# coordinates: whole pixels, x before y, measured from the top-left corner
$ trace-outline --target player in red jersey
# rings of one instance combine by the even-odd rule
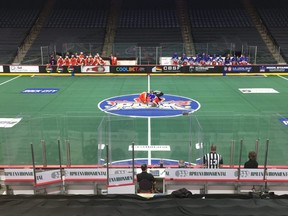
[[[63,56],[59,56],[58,60],[57,61],[57,65],[58,67],[62,67],[64,63],[64,61],[62,57]]]

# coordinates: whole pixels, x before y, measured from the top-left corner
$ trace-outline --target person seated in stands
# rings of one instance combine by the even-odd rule
[[[88,66],[89,64],[89,59],[90,61],[89,56],[86,56],[83,61],[84,63],[83,64],[84,66]]]
[[[70,61],[71,65],[73,66],[77,65],[77,58],[73,55],[72,54]]]
[[[78,65],[83,66],[85,66],[86,60],[85,58],[80,58],[80,55],[78,59],[77,58]]]
[[[49,65],[52,66],[56,65],[57,63],[57,62],[53,55],[51,55],[49,61]]]
[[[80,52],[79,58],[82,59],[86,58],[85,57],[83,53],[84,52]]]
[[[114,65],[113,66],[117,65],[117,56],[112,54],[111,52],[110,57],[110,65]]]
[[[244,168],[258,168],[258,163],[256,159],[257,159],[257,155],[256,152],[252,151],[251,150],[248,154],[248,159],[249,159],[246,163],[245,161]]]
[[[233,66],[238,65],[237,56],[235,55],[231,57],[231,63]]]
[[[193,66],[195,63],[195,59],[192,57],[191,56],[188,60],[188,64],[189,66]]]
[[[231,65],[231,58],[230,54],[227,54],[224,60],[224,64],[227,65]]]
[[[154,176],[150,173],[147,172],[147,168],[148,168],[146,164],[142,164],[141,167],[142,172],[138,174],[137,175],[137,179],[138,187],[137,192],[140,193],[154,193],[155,191],[155,186],[156,182]]]
[[[201,66],[205,66],[206,64],[206,53],[202,53],[201,60],[200,59],[200,64]]]
[[[64,65],[66,66],[70,66],[71,64],[71,62],[69,56],[66,56],[64,60]]]
[[[242,53],[238,60],[238,64],[241,65],[247,65],[248,63],[248,57],[247,57],[243,54]]]
[[[179,160],[178,163],[178,167],[181,168],[187,168],[186,164],[184,160]]]
[[[195,60],[195,64],[197,65],[201,65],[202,57],[200,54],[197,54]]]
[[[212,66],[216,66],[217,64],[217,56],[215,53],[211,58],[211,64]]]
[[[249,61],[249,57],[248,56],[244,56],[244,59],[243,64],[246,65],[250,65]]]
[[[95,64],[96,65],[98,66],[99,65],[105,65],[105,62],[99,54],[100,53],[96,53],[95,58],[94,56]]]
[[[58,56],[60,57],[57,59],[57,65],[58,67],[62,67],[64,63],[64,58],[63,60],[62,56]]]
[[[92,55],[93,54],[90,54],[88,59],[87,64],[89,66],[93,66],[97,63],[94,62],[95,60]]]
[[[180,58],[181,65],[186,66],[188,65],[188,58],[185,53],[183,53],[181,59]]]
[[[178,52],[176,52],[172,55],[171,60],[172,65],[178,65],[179,63],[179,57],[177,53]]]
[[[209,54],[204,54],[203,58],[205,63],[205,65],[211,65],[211,58]]]
[[[222,66],[224,63],[223,58],[220,54],[217,58],[217,65]]]

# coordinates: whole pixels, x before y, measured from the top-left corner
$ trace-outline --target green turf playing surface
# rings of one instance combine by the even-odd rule
[[[104,99],[116,96],[139,93],[148,89],[147,76],[125,76],[57,77],[49,76],[19,77],[12,80],[12,76],[4,77],[0,76],[0,118],[12,118],[21,117],[22,119],[17,125],[11,128],[0,128],[0,165],[32,164],[31,143],[33,146],[36,164],[43,164],[42,155],[43,143],[46,144],[47,164],[59,164],[58,141],[59,140],[63,164],[67,164],[67,142],[70,146],[72,164],[97,164],[101,158],[105,158],[105,152],[98,149],[98,144],[111,144],[111,161],[130,159],[132,153],[128,151],[128,147],[133,142],[137,145],[148,145],[148,120],[144,118],[121,117],[107,114],[98,109],[98,103]],[[288,81],[286,77],[270,76],[218,76],[151,76],[149,88],[162,90],[166,94],[183,96],[196,100],[201,104],[201,108],[192,115],[166,118],[151,118],[151,145],[170,145],[171,152],[152,152],[152,158],[168,158],[177,160],[182,159],[193,162],[207,152],[211,143],[217,144],[219,153],[223,155],[225,164],[235,164],[239,163],[240,141],[243,141],[241,162],[247,161],[247,152],[255,149],[256,140],[259,139],[259,146],[258,159],[260,164],[264,164],[266,142],[269,142],[268,165],[287,165],[288,127],[279,121],[280,118],[288,118]],[[56,94],[22,94],[21,92],[28,88],[60,88]],[[238,88],[273,88],[280,93],[265,93],[243,94]],[[135,158],[147,158],[147,152],[135,152]],[[195,143],[203,143],[203,149],[198,149]],[[231,151],[231,143],[234,143],[234,147]]]

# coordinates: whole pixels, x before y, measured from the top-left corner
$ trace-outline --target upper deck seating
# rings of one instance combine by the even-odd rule
[[[195,44],[196,53],[209,52],[210,55],[214,54],[221,55],[231,52],[231,54],[243,52],[244,54],[253,58],[252,63],[276,63],[269,51],[260,35],[254,26],[244,7],[240,1],[216,0],[218,1],[208,0],[203,4],[196,4],[192,1],[189,1],[189,12],[192,29],[192,33]],[[257,47],[257,58],[255,58],[255,47]]]
[[[44,0],[30,0],[26,1],[14,0],[9,1],[5,1],[1,2],[0,13],[0,32],[1,30],[0,39],[0,64],[11,64],[20,46],[23,42],[29,31],[37,19],[40,11],[43,5]]]
[[[269,2],[265,2],[257,0],[253,0],[252,2],[257,9],[262,21],[266,26],[268,28],[269,32],[278,45],[280,50],[286,61],[287,63],[288,59],[288,42],[287,38],[288,32],[288,14],[287,1],[283,0],[276,0],[272,2],[274,3]]]
[[[85,1],[81,2],[74,0],[64,0],[60,1],[56,1],[52,12],[47,22],[42,29],[32,46],[29,50],[23,62],[28,62],[41,63],[39,58],[40,54],[40,47],[48,46],[49,48],[47,55],[56,50],[57,53],[66,53],[67,51],[71,53],[78,52],[78,53],[82,51],[86,53],[96,54],[96,52],[101,52],[104,40],[107,21],[108,13],[110,5],[110,1]]]
[[[176,8],[174,0],[157,0],[159,1],[150,0],[141,2],[130,0],[123,0],[121,11],[116,32],[115,41],[116,53],[121,56],[134,57],[138,55],[141,51],[143,58],[141,62],[142,64],[151,63],[155,63],[157,58],[156,53],[161,50],[163,56],[170,56],[175,50],[174,46],[170,51],[169,46],[170,43],[183,43],[180,26],[177,17]],[[137,47],[141,47],[143,49],[137,49]],[[146,51],[146,55],[142,53]]]

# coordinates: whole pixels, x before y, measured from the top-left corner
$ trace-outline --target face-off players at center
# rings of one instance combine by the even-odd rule
[[[145,92],[147,91],[141,93],[137,99],[137,102],[143,103],[149,105],[151,104],[152,107],[157,107],[162,100],[163,102],[163,98],[160,98],[165,94],[162,92],[157,90],[153,91],[153,90],[149,92]]]

